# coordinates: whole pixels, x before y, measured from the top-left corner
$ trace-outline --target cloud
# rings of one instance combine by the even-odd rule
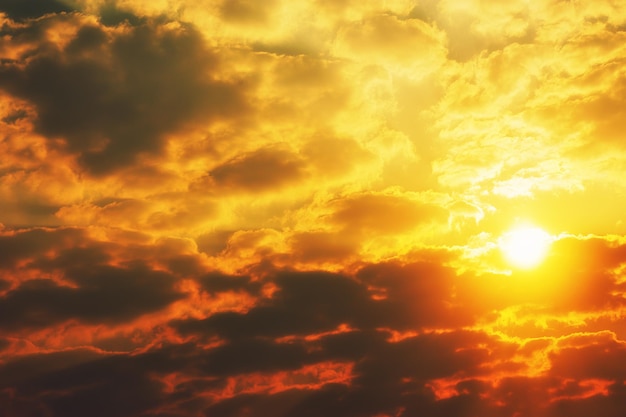
[[[211,74],[219,64],[218,58],[204,43],[199,33],[191,26],[171,25],[150,21],[146,21],[136,26],[108,28],[92,23],[82,23],[78,17],[65,17],[66,25],[70,25],[75,33],[61,45],[52,44],[41,38],[36,40],[41,44],[28,57],[24,56],[13,62],[5,62],[0,70],[0,88],[33,104],[37,112],[35,127],[37,132],[51,139],[62,138],[70,152],[77,154],[81,166],[90,174],[103,175],[133,164],[141,154],[158,155],[162,153],[166,144],[166,136],[194,123],[204,123],[241,114],[244,101],[240,85],[211,78]],[[55,23],[56,16],[50,16],[23,29],[17,28],[11,36],[21,37],[26,30],[40,30],[38,26]]]
[[[622,416],[625,405],[624,328],[626,241],[623,129],[625,7],[617,2],[546,2],[530,6],[525,2],[390,0],[380,4],[350,0],[269,1],[219,0],[150,2],[97,0],[51,1],[5,1],[0,8],[0,410],[9,417],[51,416],[194,417],[204,416],[497,417]],[[513,268],[502,254],[498,242],[513,226],[527,222],[544,229],[553,239],[545,259],[532,269]]]
[[[3,233],[0,237],[0,259],[6,267],[16,266],[20,261],[27,261],[33,253],[40,253],[64,246],[69,242],[79,240],[84,237],[84,231],[77,229],[63,229],[59,230],[39,229],[33,229],[24,231],[20,233]]]
[[[334,53],[338,56],[350,58],[373,65],[382,65],[393,71],[405,71],[418,78],[420,73],[425,74],[437,69],[443,62],[446,51],[442,41],[443,35],[433,27],[418,19],[400,19],[396,16],[389,14],[375,14],[362,20],[348,23],[340,28],[334,46]],[[406,50],[413,50],[412,54],[407,54]]]
[[[100,323],[121,322],[163,308],[183,296],[172,288],[176,279],[168,274],[148,269],[139,265],[128,268],[98,267],[91,265],[89,270],[75,270],[66,278],[78,285],[78,288],[60,286],[47,279],[36,279],[27,281],[11,291],[3,297],[0,309],[6,319],[0,322],[0,327],[10,330],[45,327],[72,319],[87,323]]]
[[[430,204],[426,204],[401,196],[378,194],[363,194],[336,202],[336,208],[331,218],[334,223],[341,226],[350,231],[355,232],[400,233],[408,231],[422,224],[433,222],[445,218],[445,210]]]
[[[109,227],[120,227],[128,229],[138,229],[168,232],[173,230],[186,229],[192,229],[216,217],[220,208],[213,198],[199,193],[197,199],[187,200],[188,193],[175,192],[162,195],[152,195],[145,198],[123,198],[105,199],[87,204],[64,205],[54,213],[56,218],[66,223],[83,226],[95,225]]]
[[[432,263],[414,263],[405,265],[389,262],[365,267],[357,273],[366,285],[378,292],[381,299],[373,309],[374,316],[369,319],[375,323],[379,320],[381,326],[389,326],[394,329],[445,328],[461,325],[471,319],[466,310],[455,308],[452,296],[453,289],[456,284],[451,270]]]
[[[6,0],[0,8],[0,12],[4,12],[8,18],[21,21],[21,20],[38,18],[46,14],[75,11],[66,2],[57,0],[46,1],[44,0]]]
[[[209,172],[209,177],[218,189],[238,191],[261,192],[265,190],[274,190],[290,183],[296,182],[304,177],[305,163],[296,156],[287,151],[268,149],[260,149],[247,155],[243,155],[222,165],[216,167]]]
[[[267,21],[268,15],[276,5],[274,1],[266,2],[262,5],[259,5],[254,2],[243,0],[226,0],[221,2],[219,9],[221,16],[227,21],[231,21],[239,23],[264,23]]]
[[[363,266],[356,274],[281,270],[259,265],[253,275],[227,275],[216,271],[199,275],[196,268],[189,269],[205,294],[244,292],[259,298],[245,311],[216,311],[203,318],[178,318],[158,324],[163,328],[172,327],[180,336],[168,336],[164,345],[133,355],[103,355],[95,351],[69,351],[62,356],[34,353],[18,361],[10,360],[0,370],[4,383],[18,389],[10,405],[15,410],[29,410],[28,394],[61,386],[67,394],[36,399],[39,407],[69,416],[92,411],[97,405],[107,411],[130,416],[149,410],[182,415],[204,412],[226,416],[250,407],[256,410],[281,410],[289,416],[308,411],[314,415],[326,411],[340,415],[394,413],[404,409],[405,414],[427,410],[472,416],[472,408],[488,416],[518,410],[543,415],[559,404],[564,407],[576,398],[589,402],[595,385],[562,386],[560,381],[581,378],[614,380],[623,372],[609,364],[620,357],[621,343],[606,337],[564,340],[556,345],[546,339],[541,343],[522,344],[479,330],[461,330],[481,315],[487,320],[493,307],[488,304],[475,310],[467,310],[467,295],[459,284],[468,278],[436,264],[394,262]],[[171,275],[137,266],[83,268],[109,260],[95,249],[67,249],[65,254],[32,265],[42,268],[66,267],[66,275],[93,307],[88,313],[76,310],[80,304],[68,299],[62,308],[46,301],[37,304],[52,325],[55,318],[73,315],[79,320],[110,325],[133,317],[140,310],[149,312],[151,299],[154,307],[163,308],[158,283],[171,284]],[[18,304],[36,312],[28,301],[16,303],[18,296],[30,301],[35,293],[62,301],[67,297],[56,284],[31,279],[4,296],[4,309]],[[117,398],[121,391],[112,381],[120,377],[133,381],[126,389],[140,400],[121,399],[112,406],[90,401],[96,393],[91,389],[105,390]],[[549,351],[548,378],[512,377],[506,373],[533,369],[524,361]],[[111,289],[116,291],[115,314],[98,302]],[[125,300],[133,297],[135,287],[151,290],[140,297],[142,305],[126,305]],[[18,313],[10,315],[17,326],[33,325]],[[516,401],[523,392],[532,393],[533,405]],[[331,375],[346,371],[350,377],[335,381]],[[500,372],[506,372],[495,383],[487,382]],[[84,264],[71,265],[70,259],[83,259]],[[442,381],[457,381],[444,390]],[[556,400],[550,400],[549,392],[559,393]],[[297,381],[311,374],[307,383]],[[90,299],[90,290],[100,298]],[[193,257],[180,259],[190,263]],[[580,365],[571,368],[571,360]]]
[[[0,325],[7,334],[21,334],[72,324],[115,326],[120,325],[149,314],[163,311],[176,302],[184,299],[187,295],[179,288],[184,275],[179,275],[181,271],[197,276],[207,270],[201,262],[188,254],[188,247],[181,243],[162,241],[157,244],[135,243],[127,236],[119,235],[116,242],[97,239],[84,229],[33,229],[14,233],[7,233],[0,236],[0,245],[5,247],[2,262],[7,281],[3,280],[4,291],[0,301],[0,309],[3,313]],[[160,259],[160,266],[154,263],[155,256]]]
[[[576,339],[571,340],[571,346],[566,338],[562,343],[562,347],[550,355],[552,364],[550,372],[554,375],[566,378],[581,379],[596,379],[610,381],[623,380],[624,370],[621,366],[626,350],[624,343],[617,340],[609,334],[591,336],[576,343]]]
[[[285,271],[272,278],[272,282],[280,289],[267,304],[259,306],[244,314],[226,312],[200,320],[181,321],[177,325],[183,333],[203,333],[229,339],[237,339],[241,337],[262,336],[275,337],[313,333],[333,329],[341,324],[348,323],[367,303],[369,298],[366,290],[355,282],[344,277],[324,272],[307,272],[301,273]]]
[[[291,253],[298,259],[305,262],[345,260],[358,252],[359,245],[356,239],[352,240],[342,234],[326,232],[304,232],[293,235],[291,239]]]
[[[314,137],[302,147],[301,152],[306,156],[309,163],[316,168],[318,172],[321,176],[330,179],[341,177],[349,173],[353,173],[355,169],[372,159],[374,155],[366,150],[354,139],[336,137],[335,135],[320,134]]]
[[[97,358],[81,363],[76,363],[76,356],[82,352],[72,352],[73,363],[62,369],[55,369],[54,360],[63,360],[63,355],[42,355],[23,359],[21,365],[13,367],[35,373],[34,377],[27,379],[16,384],[19,388],[19,394],[8,402],[8,409],[16,415],[27,415],[39,412],[43,412],[72,417],[87,414],[95,416],[104,416],[112,414],[123,416],[131,416],[147,410],[159,403],[160,387],[156,381],[151,381],[146,373],[141,370],[141,363],[129,357],[115,356]],[[46,399],[36,394],[48,389],[53,394]],[[147,357],[143,357],[144,364],[151,363],[158,370],[158,363]],[[4,366],[0,371],[5,377],[11,369]],[[6,397],[1,400],[7,404]],[[42,372],[42,367],[48,372]]]
[[[623,382],[617,382],[610,385],[608,390],[607,395],[593,395],[583,399],[579,399],[565,400],[557,402],[551,408],[551,413],[557,415],[568,415],[576,417],[587,415],[594,410],[602,410],[603,414],[610,417],[619,416],[625,404],[623,400],[626,388]]]

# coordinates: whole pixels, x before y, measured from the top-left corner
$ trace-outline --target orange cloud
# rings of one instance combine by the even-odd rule
[[[0,366],[0,410],[8,417],[45,416],[244,416],[408,417],[425,415],[459,417],[622,417],[625,406],[624,342],[626,235],[623,132],[626,8],[618,2],[523,2],[389,0],[379,4],[349,0],[255,1],[7,0],[0,7]],[[545,230],[551,244],[543,261],[524,270],[508,263],[499,243],[511,228],[529,222]]]

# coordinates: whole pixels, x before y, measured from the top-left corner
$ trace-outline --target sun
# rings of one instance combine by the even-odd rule
[[[541,228],[527,225],[514,228],[503,234],[499,241],[499,247],[507,261],[513,266],[522,269],[530,269],[536,267],[542,262],[546,255],[552,242],[551,236]]]

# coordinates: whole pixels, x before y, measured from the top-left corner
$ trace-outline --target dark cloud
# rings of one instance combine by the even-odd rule
[[[423,386],[428,380],[452,376],[460,372],[471,374],[477,371],[479,366],[490,360],[490,349],[499,348],[499,343],[481,332],[457,331],[439,334],[434,333],[407,337],[398,341],[389,341],[390,334],[385,331],[360,332],[356,331],[327,336],[320,342],[329,356],[352,360],[357,363],[354,372],[357,376],[354,382],[357,385],[382,388],[387,384],[393,385],[390,390],[399,389],[399,385],[404,384],[410,380]],[[459,349],[464,346],[477,346],[472,348]]]
[[[259,192],[273,190],[304,178],[305,174],[305,163],[294,154],[284,150],[274,149],[260,149],[248,154],[244,154],[213,169],[209,174],[209,183],[214,185],[221,189],[238,191]]]
[[[7,267],[15,266],[19,262],[29,259],[35,254],[39,254],[54,249],[62,248],[77,242],[82,241],[85,237],[84,230],[68,228],[66,229],[36,229],[28,230],[17,233],[9,233],[0,235],[0,265]]]
[[[70,12],[74,10],[68,3],[67,1],[51,0],[3,0],[0,6],[0,12],[4,12],[10,19],[17,20],[21,20],[40,17],[46,14],[55,13]]]
[[[273,372],[298,369],[311,360],[311,355],[307,354],[306,347],[301,344],[276,343],[272,341],[252,338],[242,339],[218,347],[210,351],[202,360],[198,370],[207,375],[226,376],[259,372]]]
[[[14,124],[18,121],[24,119],[28,116],[28,113],[24,110],[22,108],[11,113],[7,116],[2,118],[2,122],[9,124]]]
[[[217,313],[205,319],[182,318],[169,323],[189,341],[160,345],[138,354],[105,356],[89,349],[50,354],[35,354],[12,359],[0,366],[0,386],[13,388],[12,398],[0,398],[15,415],[34,413],[33,403],[53,416],[104,415],[138,416],[147,413],[159,416],[209,415],[216,416],[260,415],[361,417],[375,415],[470,417],[506,417],[517,413],[524,417],[559,417],[573,406],[576,398],[585,398],[593,391],[584,383],[564,383],[589,378],[618,379],[625,371],[615,364],[623,362],[621,344],[607,337],[568,339],[550,356],[552,368],[544,378],[504,377],[496,382],[489,379],[496,369],[519,371],[526,365],[515,363],[516,354],[526,357],[547,344],[523,346],[477,330],[457,330],[472,323],[470,317],[449,307],[455,280],[453,271],[434,264],[393,262],[364,266],[356,274],[279,270],[258,266],[262,276],[230,275],[215,271],[195,278],[209,294],[232,291],[258,294],[262,285],[271,284],[278,288],[271,298],[263,299],[246,313]],[[124,268],[98,267],[86,271],[80,263],[74,268],[66,267],[66,277],[76,284],[94,313],[86,314],[75,307],[63,310],[42,298],[44,292],[54,299],[78,306],[50,282],[36,281],[24,284],[16,290],[23,292],[18,304],[37,314],[32,294],[38,294],[37,307],[50,310],[45,316],[75,315],[85,320],[122,320],[147,307],[143,304],[133,311],[129,306],[137,288],[143,288],[142,303],[154,298],[151,287],[168,287],[172,276],[132,264]],[[351,375],[343,382],[323,383],[322,375],[332,371],[331,363],[351,364]],[[609,389],[609,398],[596,397],[584,399],[584,404],[597,404],[610,411],[617,408],[619,383]],[[126,294],[115,301],[116,313],[112,313],[88,291],[99,292],[99,298],[107,299],[109,293]],[[452,381],[447,394],[441,399],[433,382],[440,380]],[[2,311],[1,317],[11,316],[23,326],[23,312]],[[311,366],[317,369],[312,376],[298,377],[298,371]],[[98,394],[114,399],[114,404],[103,403]],[[277,375],[291,372],[296,375],[280,381]],[[62,256],[54,267],[62,265],[70,258]],[[268,380],[266,389],[258,383]],[[321,379],[318,385],[306,384]]]
[[[175,322],[175,326],[184,334],[216,335],[228,339],[236,339],[253,336],[276,337],[317,333],[334,330],[341,325],[348,325],[363,329],[390,328],[404,331],[436,326],[454,326],[472,323],[472,316],[463,309],[452,307],[453,272],[435,265],[425,264],[412,264],[404,266],[392,263],[368,266],[359,271],[356,277],[319,271],[313,272],[280,271],[271,274],[263,281],[275,284],[278,289],[271,299],[262,302],[247,313],[225,312],[216,314],[205,319],[193,319]],[[258,289],[258,283],[242,278],[221,278],[217,275],[204,280],[204,287],[214,291],[219,288],[244,290],[254,294]]]
[[[415,329],[423,327],[450,327],[473,323],[472,310],[466,309],[466,305],[458,304],[453,297],[457,284],[454,270],[431,263],[414,263],[404,265],[400,263],[390,262],[365,266],[357,274],[358,278],[366,285],[370,286],[382,299],[378,300],[371,310],[372,316],[368,321],[393,328],[408,329]]]
[[[214,272],[209,274],[204,275],[197,280],[205,290],[211,293],[233,291],[244,291],[256,294],[261,289],[261,282],[253,282],[249,276],[238,276],[228,275],[217,272]]]
[[[427,384],[429,378],[452,376],[459,373],[470,374],[489,359],[484,348],[463,349],[472,344],[491,345],[497,343],[481,333],[456,332],[418,336],[395,343],[385,341],[383,332],[351,332],[326,336],[319,342],[287,344],[252,338],[206,350],[191,344],[174,345],[135,355],[101,355],[84,349],[50,354],[34,354],[0,365],[0,388],[12,386],[11,396],[0,395],[0,404],[14,413],[9,416],[38,415],[32,410],[44,410],[52,416],[106,415],[137,416],[147,414],[161,416],[209,415],[219,417],[247,415],[316,416],[371,416],[387,414],[407,417],[425,415],[457,417],[506,417],[518,412],[523,417],[568,416],[562,412],[550,414],[548,407],[563,411],[573,406],[567,399],[550,404],[550,392],[575,394],[586,391],[579,385],[560,387],[559,380],[552,378],[504,378],[498,384],[470,378],[458,382],[454,387],[458,394],[438,401]],[[350,382],[330,383],[315,387],[285,388],[274,393],[267,391],[249,393],[242,388],[247,384],[253,388],[256,374],[270,376],[279,370],[296,369],[321,357],[343,357],[358,359]],[[616,383],[610,388],[611,398],[597,397],[585,400],[603,405],[601,409],[611,410],[610,403],[619,404],[623,387]],[[170,387],[162,378],[167,375],[177,376],[180,382]],[[233,385],[229,377],[239,374],[241,386]],[[320,375],[325,371],[321,364]]]
[[[607,395],[593,395],[586,398],[572,398],[555,401],[550,408],[549,416],[583,417],[596,414],[601,412],[602,416],[611,417],[619,417],[623,415],[624,409],[626,409],[626,383],[622,380],[612,384],[609,386]]]
[[[333,261],[344,260],[357,253],[359,243],[345,234],[340,233],[322,232],[303,232],[294,235],[291,239],[291,252],[297,259],[305,262],[316,261]]]
[[[207,254],[213,256],[218,254],[227,248],[229,238],[232,236],[235,231],[233,230],[220,230],[212,232],[203,234],[196,237],[195,240],[198,246],[198,250]]]
[[[268,341],[250,340],[246,342],[215,348],[207,352],[192,344],[169,346],[149,352],[135,355],[100,355],[84,349],[50,354],[32,354],[0,365],[0,394],[6,392],[2,388],[11,387],[11,396],[0,396],[0,405],[14,413],[10,417],[25,415],[37,415],[32,410],[43,410],[45,415],[70,417],[87,415],[94,416],[137,416],[149,411],[151,415],[196,415],[213,401],[208,397],[198,397],[204,392],[220,391],[226,388],[227,380],[222,377],[249,371],[275,371],[281,369],[297,368],[306,354],[302,347],[284,344],[280,345]],[[178,373],[187,380],[178,385],[170,392],[158,377]]]
[[[606,395],[587,395],[589,390],[582,381],[569,379],[565,382],[553,377],[505,377],[496,382],[466,378],[452,385],[457,394],[437,400],[427,384],[429,378],[450,376],[461,372],[467,374],[482,366],[487,358],[485,351],[461,349],[474,343],[491,344],[495,341],[479,333],[457,332],[419,336],[396,343],[384,342],[381,333],[353,332],[322,338],[323,351],[252,339],[243,344],[225,345],[206,351],[191,344],[174,345],[135,355],[102,355],[85,349],[54,353],[29,355],[0,366],[0,388],[12,387],[0,390],[0,404],[10,417],[47,415],[70,417],[85,416],[137,416],[149,414],[159,416],[203,415],[230,417],[253,413],[257,415],[355,417],[389,415],[408,417],[428,416],[481,417],[536,417],[587,416],[601,411],[603,416],[618,417],[623,410],[626,390],[623,382],[609,383]],[[228,389],[230,376],[241,375],[243,385],[248,372],[265,371],[268,376],[280,369],[297,369],[315,357],[342,355],[331,346],[354,358],[359,358],[350,383],[330,383],[314,388],[301,387],[268,392],[250,393],[235,385]],[[170,387],[161,378],[166,375],[178,376],[180,382]],[[216,396],[220,393],[228,393],[225,397]]]
[[[126,23],[129,23],[133,25],[138,25],[141,23],[146,21],[146,19],[136,15],[129,11],[119,8],[114,2],[109,0],[99,8],[99,19],[102,24],[109,26],[114,26]]]
[[[252,2],[244,0],[222,0],[219,8],[219,12],[223,19],[230,22],[254,24],[259,24],[266,23],[270,16],[270,12],[275,4],[274,0],[267,1],[262,3]]]
[[[12,413],[9,417],[35,416],[46,415],[70,417],[88,416],[103,417],[113,416],[127,417],[136,416],[159,405],[162,400],[162,385],[149,377],[149,370],[160,370],[159,358],[152,355],[144,355],[138,358],[124,356],[92,357],[88,360],[64,359],[69,355],[63,353],[51,355],[32,355],[21,360],[16,364],[11,364],[0,367],[0,381],[10,381],[14,390],[11,396],[0,399]],[[27,374],[29,378],[20,378],[14,373],[18,370]]]
[[[585,379],[622,380],[626,374],[626,348],[623,343],[616,340],[599,339],[587,341],[592,344],[573,347],[566,347],[559,350],[550,355],[552,366],[550,370],[551,374],[564,378]]]
[[[280,288],[269,301],[257,306],[245,314],[227,312],[214,315],[206,319],[183,321],[175,324],[182,333],[215,334],[228,339],[236,339],[255,336],[274,337],[293,335],[303,335],[331,330],[343,323],[351,323],[363,312],[363,308],[367,307],[370,299],[366,289],[355,281],[341,275],[324,272],[279,272],[270,280]]]
[[[177,276],[184,277],[196,276],[205,271],[205,268],[198,256],[187,254],[172,254],[165,259],[164,262],[167,266],[168,270]]]
[[[278,406],[281,398],[290,403],[285,415],[321,415],[354,416],[395,413],[411,404],[422,404],[416,410],[437,409],[438,405],[427,383],[433,379],[451,377],[457,374],[482,374],[481,367],[507,351],[516,351],[482,333],[459,331],[418,335],[408,334],[395,341],[394,329],[409,330],[449,323],[450,316],[442,313],[445,301],[439,299],[450,290],[450,276],[433,266],[418,264],[404,266],[397,264],[381,264],[364,268],[356,277],[322,272],[277,271],[264,279],[279,287],[272,298],[261,303],[246,313],[219,313],[202,320],[179,320],[172,323],[182,334],[209,339],[216,337],[225,338],[229,341],[209,353],[196,368],[208,374],[224,377],[262,372],[268,373],[298,368],[308,364],[332,361],[355,363],[350,385],[329,384],[316,391],[303,389],[287,391],[272,395],[242,394],[219,402],[207,410],[212,415],[236,415],[246,409],[261,412]],[[386,295],[387,299],[373,300],[370,289],[374,285]],[[345,323],[351,328],[338,333],[332,332]],[[309,340],[305,337],[316,333],[321,336]],[[245,279],[240,278],[232,283],[245,283]],[[274,338],[286,338],[278,344]]]
[[[88,349],[74,349],[70,350],[50,353],[28,355],[16,358],[0,367],[0,385],[5,385],[10,383],[17,384],[34,379],[42,375],[48,374],[76,366],[83,363],[98,360],[102,355],[95,351]]]
[[[190,344],[167,347],[143,354],[104,356],[81,350],[50,354],[33,354],[0,366],[0,387],[12,386],[11,397],[0,396],[0,404],[14,413],[10,416],[37,415],[33,410],[40,410],[49,415],[71,417],[83,415],[106,416],[138,416],[148,412],[157,416],[186,415],[236,416],[241,414],[299,416],[372,416],[387,412],[410,417],[432,411],[432,415],[471,416],[450,406],[437,401],[423,384],[403,377],[449,374],[466,365],[474,366],[481,362],[466,352],[455,352],[459,342],[463,342],[468,335],[432,336],[407,340],[398,344],[389,344],[372,333],[369,337],[360,337],[362,342],[374,342],[369,351],[367,343],[354,357],[362,356],[363,362],[351,383],[329,383],[317,388],[286,389],[277,393],[238,393],[236,385],[228,398],[213,397],[205,394],[223,392],[227,387],[228,375],[240,374],[245,378],[247,372],[267,371],[268,375],[280,369],[296,369],[308,360],[324,355],[333,357],[334,352],[316,353],[299,345],[279,344],[267,341],[251,340],[204,351]],[[181,383],[170,389],[159,380],[158,376],[180,373]],[[464,392],[485,393],[465,382]],[[426,362],[431,355],[437,359],[432,363]],[[358,339],[346,340],[351,346]],[[437,365],[443,365],[441,372],[435,369]]]
[[[126,256],[136,260],[111,262],[119,256],[122,244],[93,241],[81,229],[35,230],[5,233],[0,239],[4,263],[62,277],[66,285],[47,279],[30,279],[12,288],[0,300],[0,328],[16,334],[27,329],[42,329],[71,320],[79,324],[118,325],[165,307],[184,296],[174,289],[182,276],[194,279],[209,296],[222,293],[245,293],[257,301],[245,312],[217,312],[205,318],[182,317],[151,330],[135,331],[131,336],[117,331],[92,343],[106,350],[129,351],[148,346],[152,337],[174,340],[131,355],[104,355],[95,350],[81,349],[51,354],[34,354],[11,358],[0,366],[0,387],[12,387],[12,397],[0,397],[0,404],[17,416],[44,412],[54,416],[107,415],[137,416],[149,412],[156,416],[191,415],[234,416],[244,413],[280,412],[287,416],[354,416],[397,415],[401,416],[504,417],[518,412],[525,417],[554,417],[571,408],[576,399],[610,409],[621,400],[614,397],[589,399],[593,392],[587,383],[564,383],[589,378],[616,382],[626,371],[617,365],[625,360],[622,344],[605,335],[563,339],[549,357],[551,368],[543,378],[511,377],[492,383],[484,381],[494,372],[522,372],[529,366],[521,361],[552,345],[547,338],[522,345],[476,330],[465,330],[497,309],[543,299],[528,293],[505,294],[523,289],[522,280],[543,279],[550,270],[558,283],[563,276],[596,277],[607,266],[619,266],[622,257],[621,246],[592,240],[569,239],[557,244],[552,258],[537,279],[527,275],[473,277],[433,262],[404,263],[397,261],[363,265],[354,272],[295,271],[262,264],[249,269],[250,273],[229,274],[216,270],[207,273],[200,259],[189,250],[190,241],[167,238],[149,246],[124,244]],[[348,364],[351,374],[341,382],[324,382],[322,375],[334,372],[331,363]],[[433,382],[446,379],[452,384],[442,399]],[[102,404],[97,392],[116,398],[117,404]],[[527,314],[539,314],[552,306],[537,304]],[[571,262],[557,262],[562,256],[578,254]],[[308,366],[317,370],[312,374],[297,376]],[[612,280],[602,293],[618,288]],[[263,289],[272,287],[276,289],[269,298]],[[576,296],[562,305],[575,306]],[[584,252],[588,261],[577,259]],[[180,335],[171,339],[172,329]],[[139,259],[154,259],[154,264]]]
[[[119,267],[91,265],[87,268],[72,268],[68,270],[66,278],[78,285],[77,287],[61,286],[48,279],[35,279],[27,281],[0,298],[0,328],[15,330],[26,328],[41,328],[72,319],[87,323],[101,323],[122,322],[150,312],[156,311],[183,297],[173,288],[176,278],[164,272],[152,270],[144,265],[138,263],[127,267]]]
[[[16,331],[25,328],[41,328],[72,319],[87,323],[103,323],[122,322],[165,307],[184,296],[174,288],[180,277],[158,269],[139,259],[127,262],[118,262],[117,266],[109,265],[113,253],[120,250],[120,245],[92,240],[83,229],[36,229],[0,234],[0,260],[2,265],[15,268],[14,286],[0,298],[0,328]],[[162,257],[165,263],[172,257],[177,256],[174,245],[169,245],[170,255]],[[148,258],[158,252],[159,246],[148,249],[144,255]],[[137,256],[142,255],[140,246],[137,250]]]
[[[40,38],[41,47],[18,62],[4,64],[0,69],[0,88],[17,97],[31,102],[37,109],[36,130],[47,138],[65,138],[69,150],[78,154],[81,165],[93,175],[106,174],[120,168],[132,165],[139,154],[160,154],[165,144],[165,134],[174,132],[191,123],[206,123],[220,118],[243,114],[245,105],[240,86],[212,79],[211,74],[219,65],[217,56],[206,47],[200,34],[189,25],[176,28],[155,22],[146,22],[119,32],[88,24],[80,26],[74,38],[65,46],[54,45]],[[75,20],[74,25],[82,25]]]
[[[439,207],[414,201],[402,196],[370,194],[364,194],[348,199],[343,199],[337,203],[336,209],[332,216],[332,221],[353,232],[366,231],[380,233],[394,233],[405,232],[419,225],[439,221],[447,221],[447,212]]]
[[[100,265],[104,265],[112,258],[106,251],[106,245],[86,241],[88,246],[76,246],[65,248],[56,248],[60,251],[52,258],[45,257],[32,260],[31,266],[37,268],[44,270],[54,270],[52,269],[65,270],[71,269],[76,270],[89,270],[89,268]],[[42,254],[33,251],[33,255],[37,256]]]
[[[342,385],[334,384],[325,386],[318,390],[290,390],[272,395],[249,394],[235,397],[218,403],[206,409],[206,415],[220,417],[244,415],[248,411],[253,410],[261,415],[278,415],[286,417],[300,416],[304,417],[325,416],[331,417],[340,416],[352,416],[345,410],[348,406],[344,404],[345,395],[349,393],[349,389]]]
[[[388,414],[405,416],[422,415],[426,412],[441,409],[442,413],[433,415],[464,415],[444,412],[451,409],[438,404],[426,384],[428,378],[449,376],[461,371],[469,372],[482,364],[487,356],[481,349],[462,351],[458,347],[474,342],[490,342],[485,336],[462,332],[445,335],[428,335],[406,339],[397,343],[386,342],[384,332],[364,332],[356,331],[336,335],[324,336],[314,350],[309,348],[310,356],[321,355],[329,358],[354,360],[357,364],[353,372],[354,376],[348,384],[327,384],[315,390],[302,388],[289,390],[271,395],[242,394],[220,402],[209,408],[210,415],[223,416],[239,415],[245,408],[262,414],[268,410],[280,410],[284,416],[370,416]],[[412,409],[411,413],[401,414],[401,410]]]

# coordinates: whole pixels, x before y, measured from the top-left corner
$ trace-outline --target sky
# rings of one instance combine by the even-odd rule
[[[18,417],[623,417],[626,406],[626,33],[626,3],[618,0],[397,0],[375,1],[339,0],[3,0],[0,5],[0,415]]]

